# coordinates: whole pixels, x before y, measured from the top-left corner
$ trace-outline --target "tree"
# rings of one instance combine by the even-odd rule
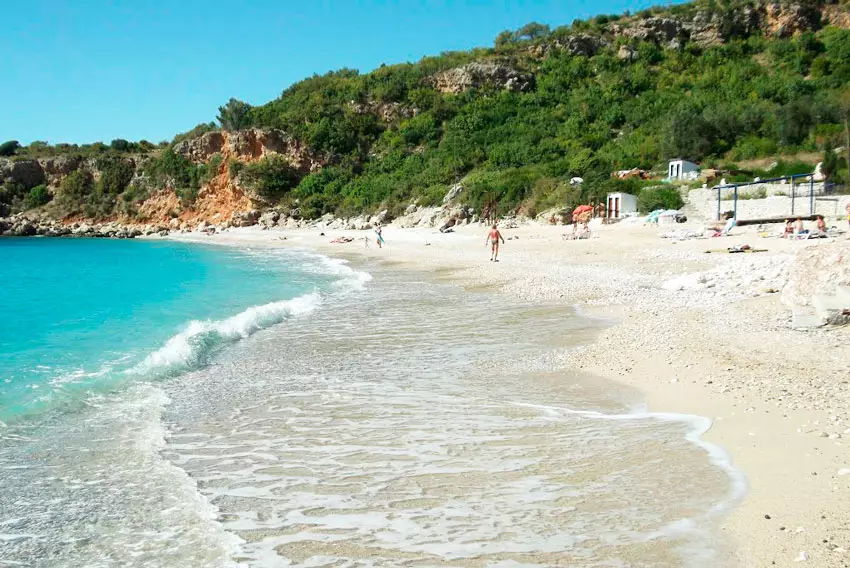
[[[550,28],[548,25],[532,22],[520,28],[516,33],[516,38],[521,40],[524,39],[533,40],[547,36],[550,32]]]
[[[847,159],[848,169],[850,169],[850,87],[848,87],[840,94],[839,104],[843,122],[844,123],[845,147],[847,154]]]
[[[248,128],[251,124],[250,112],[252,108],[249,104],[238,100],[232,97],[225,105],[218,108],[219,112],[217,119],[224,130],[230,131],[234,131]]]
[[[499,33],[495,39],[494,44],[497,49],[513,43],[515,42],[515,38],[514,33],[509,30],[505,30]]]
[[[32,209],[44,205],[50,201],[52,197],[46,186],[42,184],[31,189],[24,199],[24,205],[26,209]]]
[[[74,214],[81,211],[94,188],[94,182],[90,173],[82,168],[74,171],[63,180],[56,198],[56,202],[59,207],[59,212],[64,215]]]
[[[133,150],[136,145],[124,139],[115,139],[111,141],[110,146],[112,149],[121,152],[128,152]]]
[[[21,146],[17,140],[11,140],[0,144],[0,156],[13,156],[16,152]]]
[[[708,154],[712,147],[714,135],[714,126],[703,118],[701,111],[684,105],[673,112],[669,119],[662,138],[662,151],[665,158],[674,158],[679,157],[691,159],[698,159]]]
[[[260,160],[247,164],[241,173],[240,178],[246,185],[254,190],[261,197],[271,201],[279,199],[297,185],[299,180],[299,175],[286,158],[276,155],[271,155]]]
[[[838,158],[835,152],[827,142],[824,147],[824,152],[821,166],[821,170],[824,176],[827,181],[832,181],[838,170]]]

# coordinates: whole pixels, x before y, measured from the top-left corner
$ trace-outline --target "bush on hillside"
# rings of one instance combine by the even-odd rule
[[[31,209],[42,206],[48,203],[52,200],[52,196],[45,185],[38,185],[29,191],[24,200],[24,205],[25,209]]]
[[[270,201],[277,201],[298,184],[299,175],[286,158],[276,155],[271,155],[245,165],[240,174],[240,180],[262,197]]]
[[[21,146],[16,140],[11,140],[0,144],[0,156],[13,156]]]
[[[638,211],[644,214],[660,209],[678,209],[685,205],[681,195],[677,189],[670,187],[649,187],[641,190],[638,194]]]

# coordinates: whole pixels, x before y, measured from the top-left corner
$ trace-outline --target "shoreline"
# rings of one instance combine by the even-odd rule
[[[338,230],[274,230],[242,229],[210,236],[199,234],[173,236],[174,240],[222,244],[292,246],[346,259],[361,258],[440,272],[440,277],[470,289],[484,287],[532,301],[553,301],[579,307],[581,315],[605,319],[608,325],[589,343],[562,353],[562,365],[640,390],[649,412],[699,415],[712,421],[701,439],[724,449],[749,481],[746,496],[719,522],[721,531],[735,547],[727,560],[742,566],[797,566],[800,557],[817,566],[850,566],[849,502],[850,475],[839,474],[850,465],[842,434],[850,425],[850,388],[839,388],[830,394],[802,388],[797,393],[792,385],[806,380],[807,362],[814,349],[827,355],[813,371],[846,386],[849,334],[841,328],[802,333],[790,330],[777,293],[736,293],[734,285],[705,299],[706,291],[662,291],[658,284],[682,274],[742,267],[742,274],[788,264],[792,252],[811,243],[770,240],[767,255],[704,255],[705,244],[718,245],[719,240],[678,242],[658,239],[657,229],[606,227],[597,230],[598,240],[561,241],[562,228],[530,225],[504,231],[507,240],[498,265],[485,261],[487,250],[479,246],[485,230],[469,224],[448,235],[431,230],[387,228],[385,249],[376,248],[372,233]],[[758,240],[753,231],[722,240],[724,247]],[[328,244],[341,234],[360,239],[346,245]],[[373,241],[368,249],[361,241],[365,235]]]

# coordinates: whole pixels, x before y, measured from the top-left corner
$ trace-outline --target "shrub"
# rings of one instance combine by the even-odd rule
[[[123,192],[129,184],[132,179],[135,172],[135,167],[133,162],[115,155],[100,158],[96,161],[97,167],[100,172],[100,177],[98,184],[101,191],[106,194],[116,195]]]
[[[268,200],[278,200],[297,185],[299,178],[299,174],[284,157],[276,155],[271,155],[264,158],[247,164],[241,173],[240,178],[244,183],[262,197]]]
[[[228,162],[228,174],[230,179],[235,179],[244,168],[244,163],[239,161],[234,158],[230,158]]]
[[[638,208],[641,213],[648,213],[660,209],[680,209],[684,204],[682,197],[677,189],[670,187],[650,187],[641,190],[638,194]]]
[[[13,156],[21,146],[17,140],[11,140],[0,144],[0,156]]]
[[[26,209],[30,209],[42,206],[51,201],[52,197],[50,193],[45,185],[40,185],[31,189],[24,199],[24,205]]]
[[[88,198],[94,189],[94,182],[91,175],[87,170],[79,169],[70,174],[64,179],[54,200],[59,213],[66,216],[82,212]]]
[[[111,141],[110,146],[113,150],[120,152],[129,152],[135,150],[137,146],[134,144],[124,139],[115,139]]]

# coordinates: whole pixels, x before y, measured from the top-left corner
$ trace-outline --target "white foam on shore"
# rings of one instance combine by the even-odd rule
[[[310,293],[290,300],[280,301],[253,307],[227,319],[215,321],[193,321],[188,324],[185,330],[170,338],[164,346],[150,354],[140,363],[127,372],[138,375],[159,374],[190,369],[204,363],[209,356],[220,346],[248,337],[258,331],[280,323],[289,318],[304,315],[316,309],[322,302],[321,296],[317,293]]]
[[[153,352],[127,373],[136,375],[165,374],[198,368],[222,346],[248,337],[259,331],[281,323],[289,318],[303,316],[317,309],[331,295],[339,295],[363,290],[372,277],[369,273],[352,269],[345,260],[332,258],[319,254],[299,252],[296,259],[289,258],[292,254],[285,250],[286,260],[299,262],[298,269],[304,272],[326,275],[336,278],[330,285],[330,294],[322,294],[317,291],[291,299],[251,307],[227,319],[214,321],[191,321],[184,330],[171,338],[159,349]],[[274,250],[243,248],[245,254],[275,259]]]
[[[702,436],[712,427],[712,421],[706,417],[695,415],[661,412],[637,411],[619,414],[605,414],[597,411],[577,410],[568,408],[524,403],[513,403],[517,406],[538,409],[552,416],[572,415],[599,420],[624,421],[634,421],[655,420],[687,424],[689,428],[685,436],[686,440],[704,451],[708,457],[710,463],[725,473],[729,480],[729,489],[724,499],[714,504],[706,511],[697,517],[683,518],[642,536],[646,541],[661,538],[675,539],[700,531],[705,525],[707,520],[728,512],[746,495],[748,485],[745,474],[733,465],[731,457],[722,447],[704,440]],[[690,550],[686,557],[695,560],[706,560],[711,558],[711,551],[701,550]]]

